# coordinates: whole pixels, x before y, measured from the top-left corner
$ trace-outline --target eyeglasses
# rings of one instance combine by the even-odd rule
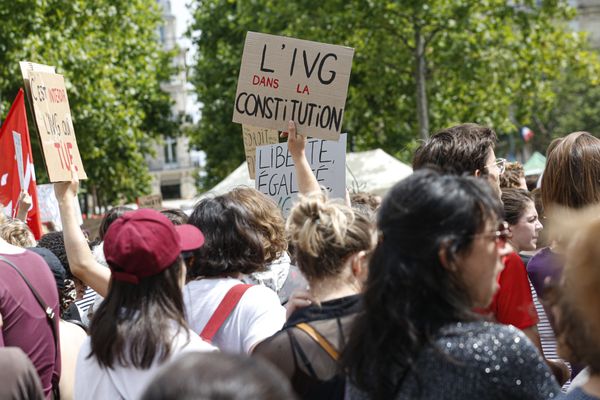
[[[503,158],[497,158],[493,164],[486,165],[486,168],[488,168],[493,165],[494,165],[498,168],[499,172],[499,175],[502,175],[505,171],[506,164],[507,160]]]
[[[489,238],[495,240],[495,241],[499,248],[504,248],[508,241],[508,239],[512,237],[512,235],[509,229],[509,224],[505,221],[501,221],[496,231],[484,233],[473,235],[475,237],[481,236],[482,237]]]

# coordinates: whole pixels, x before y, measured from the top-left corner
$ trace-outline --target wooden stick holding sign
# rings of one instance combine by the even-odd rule
[[[253,32],[247,32],[234,106],[233,122],[284,131],[289,120],[294,120],[298,128],[298,133],[324,139],[337,140],[340,135],[354,51],[352,48]]]
[[[28,72],[34,114],[50,182],[70,181],[72,176],[71,165],[73,165],[80,179],[88,178],[83,167],[76,140],[63,75],[30,71]]]
[[[256,147],[269,144],[274,144],[279,143],[279,131],[266,128],[259,128],[246,125],[242,125],[243,133],[243,139],[248,169],[250,178],[255,180],[255,174],[256,166],[255,168]]]

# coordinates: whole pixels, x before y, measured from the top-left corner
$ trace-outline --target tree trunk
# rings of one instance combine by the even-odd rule
[[[429,126],[428,105],[426,87],[426,69],[425,46],[425,39],[422,34],[420,27],[415,26],[415,46],[414,50],[415,54],[415,70],[416,90],[417,108],[419,128],[419,137],[424,140],[429,138]]]

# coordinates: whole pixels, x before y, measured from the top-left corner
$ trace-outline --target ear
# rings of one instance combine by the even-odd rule
[[[438,253],[438,257],[442,266],[446,269],[453,272],[457,270],[454,260],[454,256],[449,249],[450,245],[449,241],[444,241],[440,246]]]
[[[481,170],[480,169],[476,169],[474,173],[475,178],[476,177],[480,177],[482,174]]]
[[[367,262],[366,251],[363,250],[355,254],[352,258],[351,263],[352,273],[355,278],[361,282],[365,282],[367,278],[368,274],[368,267]]]

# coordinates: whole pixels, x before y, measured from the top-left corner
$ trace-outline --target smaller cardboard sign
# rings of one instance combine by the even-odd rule
[[[255,179],[255,175],[256,169],[255,165],[256,147],[269,144],[275,144],[279,143],[279,133],[277,130],[273,130],[266,128],[259,128],[246,125],[242,125],[243,133],[243,139],[249,175],[251,179]]]
[[[137,199],[137,203],[139,208],[149,208],[157,210],[162,210],[162,195],[160,194],[156,194],[152,195],[142,196]]]
[[[77,144],[63,76],[44,72],[28,71],[31,93],[31,97],[35,119],[50,182],[70,181],[72,176],[71,167],[73,164],[80,180],[88,179],[83,166]]]
[[[287,130],[288,121],[293,120],[296,124],[298,133],[307,136],[325,139],[337,140],[340,135],[351,70],[354,49],[346,47],[248,31],[245,42],[234,105],[233,122],[283,131]]]
[[[256,189],[273,199],[282,211],[284,215],[288,215],[291,208],[298,195],[298,188],[294,163],[287,147],[287,143],[270,145],[256,147],[256,178],[255,185]],[[308,139],[306,146],[305,153],[313,173],[320,185],[326,189],[330,198],[340,198],[344,199],[346,194],[345,180],[346,141],[347,135],[343,133],[338,141],[329,141],[317,139]]]
[[[41,223],[46,223],[51,222],[58,231],[62,230],[62,226],[59,209],[59,205],[54,192],[54,188],[52,184],[38,184],[36,188],[37,192]],[[83,223],[79,201],[76,197],[73,202],[79,226]]]

